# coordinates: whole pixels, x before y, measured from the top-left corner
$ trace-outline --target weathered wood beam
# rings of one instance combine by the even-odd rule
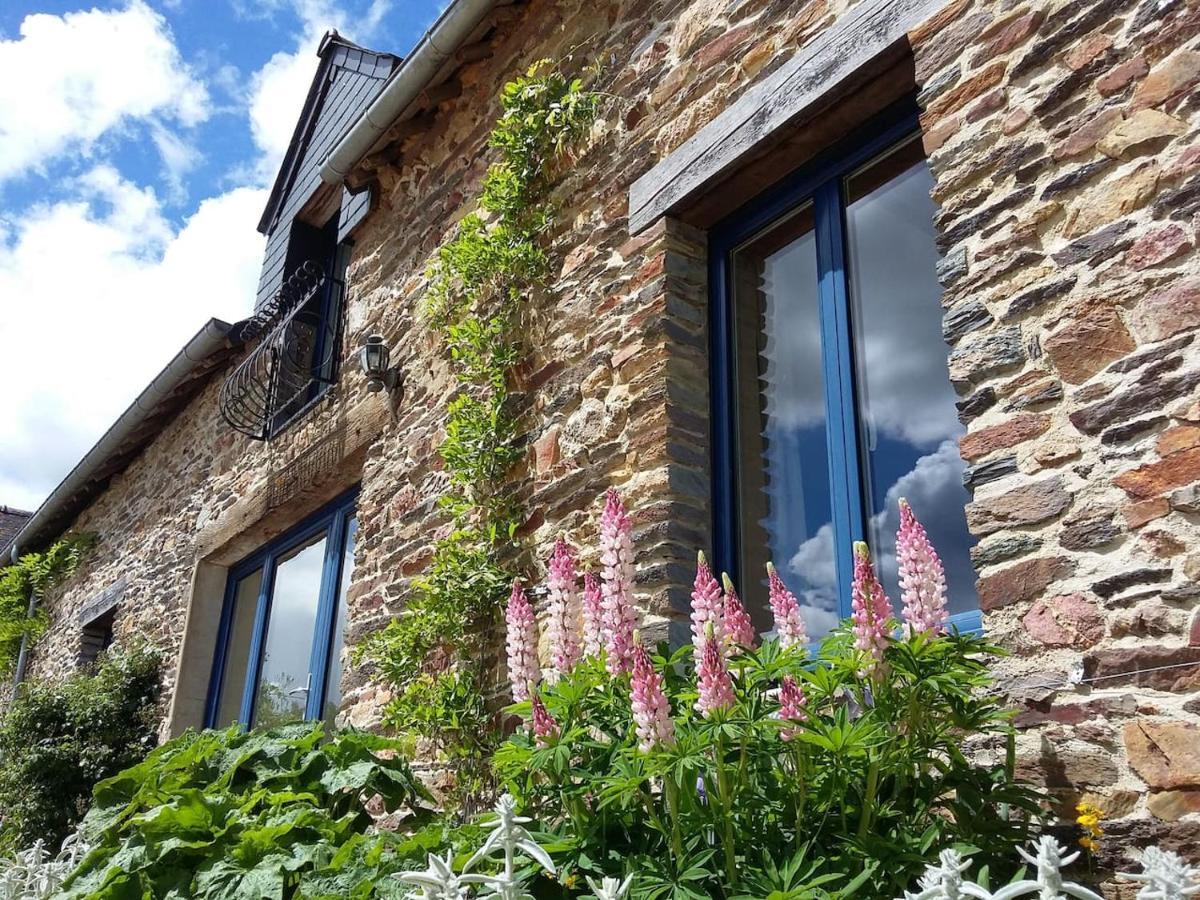
[[[908,32],[937,13],[950,0],[863,0],[793,57],[632,184],[629,195],[629,232],[635,235],[666,214],[679,212],[722,178],[727,176],[787,128],[822,106],[860,71],[905,47]]]
[[[456,64],[462,65],[476,62],[490,58],[495,53],[491,41],[482,40],[477,42],[461,47],[452,55]]]

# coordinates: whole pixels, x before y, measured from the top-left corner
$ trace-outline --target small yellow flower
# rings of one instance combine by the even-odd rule
[[[1100,847],[1098,839],[1105,834],[1100,824],[1105,815],[1104,810],[1090,803],[1082,802],[1076,806],[1077,817],[1075,821],[1083,833],[1078,841],[1079,845],[1090,852],[1096,852]]]

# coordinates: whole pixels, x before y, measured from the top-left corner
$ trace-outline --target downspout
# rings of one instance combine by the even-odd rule
[[[402,112],[419,96],[446,61],[453,55],[498,3],[494,0],[451,0],[449,5],[397,70],[365,112],[339,141],[321,164],[320,175],[325,184],[340,184]]]

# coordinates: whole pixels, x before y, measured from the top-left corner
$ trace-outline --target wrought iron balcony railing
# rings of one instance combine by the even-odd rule
[[[243,327],[242,338],[250,341],[262,335],[261,341],[224,382],[220,395],[220,414],[233,429],[256,440],[266,440],[299,414],[336,380],[340,341],[342,282],[329,277],[321,267],[310,261],[298,267],[278,294]]]

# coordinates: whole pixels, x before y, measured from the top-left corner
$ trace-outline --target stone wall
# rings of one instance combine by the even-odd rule
[[[1196,838],[1200,791],[1198,668],[1166,667],[1200,660],[1195,621],[1200,457],[1200,346],[1192,346],[1200,311],[1195,215],[1200,206],[1200,158],[1193,84],[1200,72],[1200,8],[1180,0],[1030,3],[953,0],[910,36],[925,139],[937,184],[951,378],[959,389],[973,501],[969,509],[987,633],[1013,653],[997,671],[1020,710],[1020,765],[1070,801],[1088,793],[1113,812],[1110,834],[1179,844]],[[347,348],[374,331],[386,335],[409,379],[395,415],[369,411],[354,367],[315,416],[264,447],[235,437],[220,426],[211,384],[79,520],[102,535],[102,547],[54,605],[56,626],[36,652],[36,672],[65,667],[75,609],[122,574],[132,579],[117,623],[120,635],[145,634],[175,653],[198,558],[228,563],[298,517],[336,486],[361,481],[358,540],[346,638],[351,644],[401,610],[410,578],[425,567],[445,520],[434,507],[445,478],[436,453],[451,376],[419,314],[426,262],[471,202],[489,158],[484,146],[501,84],[542,56],[604,63],[603,87],[617,98],[579,156],[567,162],[557,194],[562,224],[551,243],[558,270],[546,294],[531,299],[526,328],[530,352],[517,377],[529,442],[526,463],[512,474],[527,508],[525,569],[535,578],[558,533],[591,550],[604,488],[619,486],[634,513],[641,599],[661,626],[683,612],[696,548],[707,546],[709,511],[705,233],[668,219],[633,237],[626,226],[629,184],[847,11],[841,0],[532,0],[492,39],[492,55],[460,70],[461,95],[443,103],[430,129],[406,140],[399,163],[380,174],[380,205],[358,231],[349,280]],[[348,427],[356,434],[323,492],[310,490],[271,510],[262,501],[272,475],[321,436]],[[343,720],[374,726],[387,695],[367,663],[345,671]]]
[[[1200,74],[1200,10],[1195,3],[1100,2],[1056,4],[950,4],[954,20],[916,54],[926,142],[935,176],[944,263],[945,332],[954,349],[950,364],[968,434],[961,442],[975,496],[967,517],[980,542],[975,551],[986,633],[1013,654],[998,667],[1004,684],[1022,705],[1019,765],[1054,788],[1068,808],[1083,795],[1111,812],[1109,854],[1117,857],[1126,836],[1195,849],[1200,825],[1180,817],[1200,810],[1200,670],[1200,650],[1196,481],[1200,478],[1200,346],[1193,344],[1200,318],[1200,263],[1194,250],[1200,207],[1200,151],[1195,83]]]

